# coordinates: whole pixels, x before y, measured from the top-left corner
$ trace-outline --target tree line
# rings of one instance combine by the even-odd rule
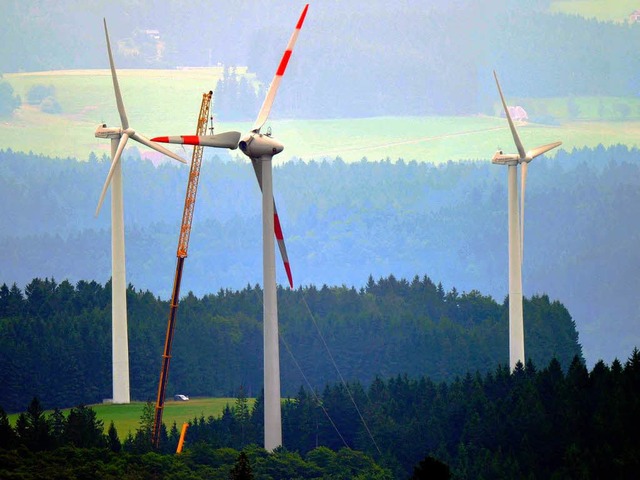
[[[112,423],[106,436],[91,407],[76,406],[66,418],[57,410],[46,416],[38,399],[34,398],[13,428],[0,408],[0,473],[32,473],[36,467],[53,474],[74,473],[89,463],[97,478],[157,478],[180,478],[343,479],[512,478],[633,478],[640,466],[640,443],[635,432],[640,413],[636,392],[640,385],[640,351],[635,349],[624,363],[616,359],[609,365],[599,361],[590,372],[577,356],[565,371],[555,357],[541,370],[531,361],[512,370],[502,365],[484,374],[469,372],[452,380],[437,382],[426,376],[411,377],[402,375],[386,379],[378,377],[366,387],[360,381],[328,384],[317,390],[300,388],[296,396],[283,402],[283,447],[270,455],[260,448],[263,428],[263,398],[261,393],[250,410],[243,386],[238,390],[234,406],[228,405],[219,417],[201,415],[189,422],[184,454],[173,456],[178,439],[177,426],[163,427],[160,446],[155,452],[149,439],[154,405],[147,403],[140,420],[140,428],[121,442]],[[243,470],[246,477],[232,476]]]
[[[336,451],[321,447],[302,454],[281,448],[271,454],[254,444],[245,444],[240,452],[230,446],[218,447],[204,441],[191,441],[181,455],[175,455],[179,434],[175,422],[169,431],[163,426],[162,444],[160,449],[152,449],[150,432],[154,406],[148,402],[140,419],[140,427],[121,441],[112,421],[105,435],[102,421],[97,419],[93,408],[82,405],[71,409],[67,416],[56,409],[50,414],[45,413],[38,398],[34,397],[25,412],[19,415],[15,428],[11,426],[4,410],[0,407],[0,478],[83,478],[136,480],[141,479],[241,480],[294,479],[358,479],[391,480],[390,471],[377,465],[372,458],[360,452],[344,448]]]
[[[14,94],[14,90],[10,83],[6,82],[2,77],[2,75],[0,72],[0,117],[8,117],[12,115],[14,111],[21,105],[22,101],[19,95]]]
[[[461,293],[435,284],[426,276],[409,281],[391,276],[374,281],[372,277],[362,289],[342,287],[300,287],[296,290],[278,289],[281,339],[281,367],[283,394],[292,395],[307,381],[315,389],[335,381],[339,376],[368,384],[379,375],[385,378],[399,374],[428,375],[438,381],[449,380],[469,370],[487,372],[508,361],[508,306],[476,291]],[[0,285],[0,382],[5,386],[0,393],[0,404],[10,412],[21,408],[34,394],[51,407],[98,403],[111,396],[111,286],[85,281],[76,283],[35,278],[22,292],[17,286]],[[239,291],[224,290],[198,298],[190,292],[181,299],[167,391],[198,396],[230,396],[243,384],[249,396],[256,396],[262,387],[262,290],[257,286],[249,286]],[[137,291],[131,286],[127,290],[131,387],[132,398],[140,400],[155,398],[169,306],[148,291]],[[566,369],[574,356],[583,357],[575,325],[564,305],[543,295],[527,298],[524,305],[527,357],[542,365],[555,356]]]
[[[330,384],[316,391],[302,389],[283,405],[284,444],[287,449],[305,453],[321,445],[331,449],[350,448],[363,451],[394,472],[394,478],[408,478],[421,461],[431,457],[449,466],[454,478],[485,478],[502,479],[525,478],[633,478],[639,466],[640,443],[636,431],[640,408],[636,393],[640,385],[640,351],[635,349],[624,363],[617,360],[608,365],[600,361],[589,371],[577,356],[565,371],[555,357],[541,369],[530,361],[511,372],[507,366],[500,366],[484,374],[469,372],[450,381],[435,382],[430,377],[401,375],[387,379],[377,378],[367,387],[359,382]],[[240,395],[235,408],[229,408],[220,418],[194,419],[189,428],[190,439],[204,440],[215,445],[229,444],[239,446],[246,442],[257,442],[261,431],[261,398],[257,401],[250,419],[243,415]]]
[[[247,76],[243,75],[238,75],[234,68],[225,67],[223,71],[223,76],[217,83],[214,91],[212,110],[217,121],[241,121],[252,120],[257,115],[266,91],[264,87],[257,89]]]

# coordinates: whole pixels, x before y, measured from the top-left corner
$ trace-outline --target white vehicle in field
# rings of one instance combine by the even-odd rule
[[[189,401],[189,397],[185,395],[181,394],[178,394],[174,395],[174,400],[177,401]]]

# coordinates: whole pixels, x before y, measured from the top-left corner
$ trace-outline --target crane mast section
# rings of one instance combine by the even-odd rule
[[[180,233],[177,251],[178,258],[186,258],[187,255],[194,210],[197,192],[204,147],[200,145],[195,145],[194,147],[184,207]],[[207,127],[208,115],[210,107],[212,92],[204,93],[199,116],[196,135],[206,135]]]

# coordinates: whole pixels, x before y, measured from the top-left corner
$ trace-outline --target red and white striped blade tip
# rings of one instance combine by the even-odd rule
[[[304,22],[308,10],[309,4],[306,4],[300,16],[293,33],[288,43],[275,75],[270,85],[264,100],[257,118],[253,126],[252,131],[257,132],[262,128],[268,117],[283,75],[284,75],[288,64],[300,30]]]
[[[284,262],[284,264],[288,279],[290,287],[293,291],[293,283],[291,270],[289,262]]]
[[[281,255],[284,266],[286,271],[289,283],[291,289],[293,289],[293,283],[291,270],[283,234],[278,214],[274,212],[274,231],[275,235]],[[275,207],[275,201],[274,203],[274,209]]]

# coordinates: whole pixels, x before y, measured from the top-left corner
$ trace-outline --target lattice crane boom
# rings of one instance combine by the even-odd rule
[[[199,179],[204,147],[200,145],[194,145],[189,177],[186,193],[182,220],[177,250],[177,261],[165,342],[161,368],[152,434],[152,442],[154,446],[159,447],[163,411],[167,387],[172,345],[175,328],[184,260],[187,256],[188,248]],[[204,93],[198,119],[196,135],[205,135],[207,130],[207,120],[209,115],[212,93]]]
[[[183,258],[187,256],[188,247],[195,204],[204,147],[201,145],[195,145],[193,152],[189,178],[186,195],[180,234],[177,252],[177,256]],[[212,92],[203,95],[197,128],[197,135],[205,135],[207,131],[207,123],[209,114]]]

